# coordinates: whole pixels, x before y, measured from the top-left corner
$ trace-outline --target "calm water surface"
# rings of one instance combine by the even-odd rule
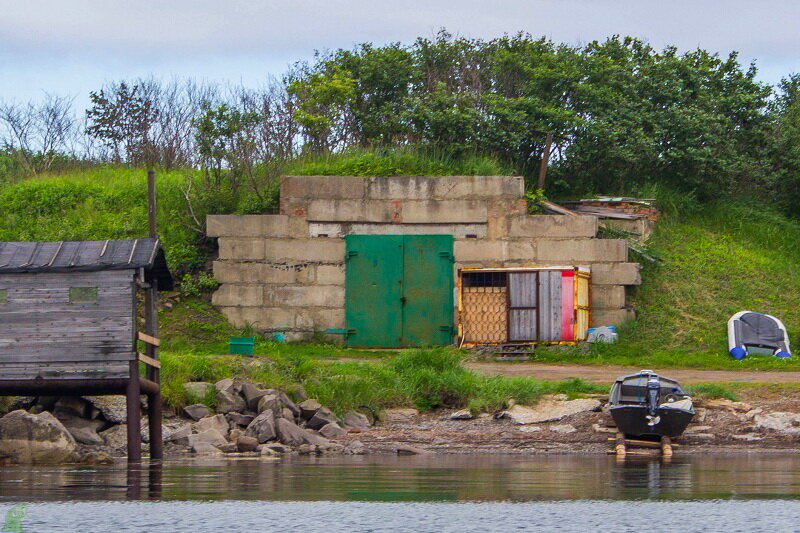
[[[105,467],[9,467],[0,469],[0,531],[316,531],[508,531],[512,530],[573,531],[615,530],[620,531],[800,531],[800,455],[760,456],[735,455],[676,458],[669,462],[629,459],[622,463],[605,456],[479,456],[375,457],[295,459],[277,462],[254,460],[184,460],[131,468],[121,465]]]

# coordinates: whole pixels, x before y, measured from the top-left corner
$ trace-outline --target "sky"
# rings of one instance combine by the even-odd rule
[[[152,76],[165,80],[190,77],[197,80],[227,82],[257,86],[271,75],[280,75],[294,61],[312,59],[315,50],[350,48],[361,42],[411,42],[419,36],[431,37],[440,27],[463,37],[487,39],[520,31],[576,45],[617,34],[641,37],[657,48],[672,44],[684,51],[700,47],[726,55],[735,49],[744,63],[756,60],[761,81],[774,84],[791,72],[800,72],[800,0],[452,0],[405,0],[389,2],[358,0],[246,0],[69,0],[0,0],[0,101],[32,101],[48,93],[73,96],[80,107],[88,103],[88,93],[109,81]]]

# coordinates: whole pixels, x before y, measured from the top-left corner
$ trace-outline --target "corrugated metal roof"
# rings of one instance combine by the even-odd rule
[[[172,290],[173,280],[167,266],[163,250],[158,239],[146,238],[145,239],[67,242],[0,242],[0,274],[13,273],[67,272],[136,269],[144,267],[147,279],[156,279],[160,290]]]

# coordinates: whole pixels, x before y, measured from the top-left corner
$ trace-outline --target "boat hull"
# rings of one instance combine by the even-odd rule
[[[681,409],[659,408],[656,412],[660,419],[658,423],[652,426],[648,426],[647,411],[646,406],[638,405],[620,405],[610,407],[610,413],[616,424],[619,431],[627,435],[642,436],[650,435],[676,437],[682,434],[694,416],[695,412]]]

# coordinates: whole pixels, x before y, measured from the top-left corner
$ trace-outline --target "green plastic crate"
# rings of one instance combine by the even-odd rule
[[[233,355],[254,356],[254,351],[255,339],[251,338],[231,338],[229,344],[229,353]]]

